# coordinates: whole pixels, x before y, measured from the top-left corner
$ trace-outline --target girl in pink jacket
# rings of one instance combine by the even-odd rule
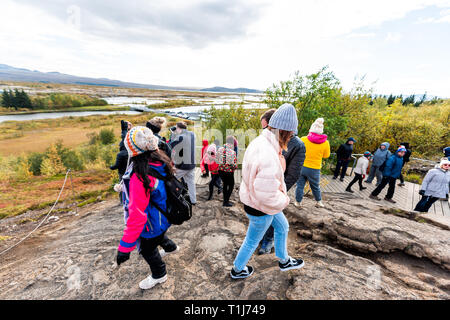
[[[118,248],[117,259],[118,265],[128,260],[132,251],[137,247],[140,253],[149,265],[152,273],[138,285],[142,289],[148,289],[167,280],[166,266],[161,256],[178,251],[178,246],[165,235],[170,225],[166,218],[156,207],[166,210],[166,203],[167,197],[164,182],[150,175],[149,167],[164,176],[173,174],[174,170],[170,160],[164,152],[158,149],[159,140],[149,128],[137,126],[131,129],[127,134],[124,140],[126,148],[131,159],[131,163],[123,177],[122,184],[125,197],[124,203],[126,226]],[[161,251],[157,250],[158,245],[162,247]]]
[[[281,151],[287,149],[287,144],[298,125],[297,115],[294,107],[290,104],[284,104],[274,113],[269,122],[269,126],[255,139],[249,145],[244,155],[242,167],[242,179],[239,194],[249,221],[247,233],[235,259],[231,274],[232,279],[239,279],[248,277],[253,274],[254,268],[247,264],[270,225],[274,226],[275,244],[275,253],[279,260],[279,267],[282,272],[303,267],[304,263],[302,259],[292,259],[287,252],[287,239],[289,228],[288,222],[282,211],[288,205],[290,200],[287,194],[286,187],[284,180],[285,161]]]

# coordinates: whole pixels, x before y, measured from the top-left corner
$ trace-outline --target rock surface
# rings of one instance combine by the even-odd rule
[[[91,205],[77,215],[61,216],[57,223],[45,225],[32,237],[0,258],[0,299],[450,299],[449,246],[450,231],[382,212],[379,206],[363,199],[350,199],[327,194],[327,209],[313,208],[313,200],[305,199],[306,208],[300,211],[291,205],[285,211],[291,224],[288,247],[291,256],[305,259],[305,268],[280,273],[275,255],[253,256],[249,263],[255,267],[254,276],[244,280],[232,280],[229,275],[235,256],[245,236],[247,219],[234,193],[235,207],[223,208],[219,196],[214,195],[214,200],[206,201],[207,191],[206,186],[198,186],[198,202],[192,219],[183,225],[171,227],[167,235],[181,247],[179,252],[165,257],[168,273],[168,281],[148,291],[139,290],[138,283],[150,273],[148,265],[135,251],[131,255],[131,259],[117,268],[114,262],[117,248],[123,229],[122,209],[114,199]],[[0,242],[0,252],[7,245]]]

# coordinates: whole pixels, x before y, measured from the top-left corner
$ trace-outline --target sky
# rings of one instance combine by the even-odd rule
[[[426,92],[429,96],[450,97],[450,0],[312,0],[308,1],[228,0],[173,0],[169,1],[153,0],[2,0],[0,6],[0,63],[22,68],[47,72],[55,71],[80,76],[112,79],[138,83],[173,86],[204,87],[221,86],[233,88],[242,87],[264,90],[273,84],[290,79],[297,70],[302,74],[310,74],[327,65],[341,82],[345,90],[350,91],[356,80],[364,77],[365,87],[379,94],[422,94]]]

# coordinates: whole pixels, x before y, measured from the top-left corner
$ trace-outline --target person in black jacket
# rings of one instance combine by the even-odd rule
[[[406,152],[403,158],[403,160],[402,171],[405,164],[410,161],[410,157],[412,153],[412,151],[408,142],[403,142],[398,146],[404,146],[406,150]],[[398,186],[405,186],[403,174],[401,174],[399,178],[400,180],[400,184],[399,182]]]
[[[121,141],[119,145],[120,150],[116,157],[116,161],[114,165],[110,166],[111,171],[112,170],[118,170],[119,180],[120,182],[122,179],[122,177],[126,171],[128,160],[128,153],[125,146],[123,141]],[[122,194],[120,191],[119,195],[119,199],[121,204],[123,203],[122,198]]]
[[[351,159],[351,157],[353,150],[353,146],[354,142],[356,142],[354,138],[350,137],[345,144],[341,144],[336,153],[337,155],[337,161],[336,168],[334,172],[334,176],[333,179],[337,179],[338,175],[340,175],[340,181],[344,181],[344,179],[347,169],[349,163]]]
[[[284,173],[284,178],[287,190],[289,191],[299,178],[305,158],[306,149],[304,143],[294,134],[289,141],[287,151],[283,151],[282,153],[286,161],[286,169]],[[274,245],[274,229],[271,225],[261,241],[261,245],[258,254],[263,254],[270,253]],[[267,127],[271,117],[276,110],[277,109],[269,109],[260,118],[263,129]]]
[[[171,155],[172,149],[165,139],[159,135],[159,133],[166,123],[166,119],[163,117],[154,117],[146,123],[146,127],[150,129],[157,138],[159,139],[158,148],[164,152],[171,159]]]

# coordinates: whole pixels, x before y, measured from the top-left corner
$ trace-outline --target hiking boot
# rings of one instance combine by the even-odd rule
[[[167,274],[161,278],[157,279],[155,279],[151,276],[153,275],[148,276],[147,278],[143,280],[139,283],[139,287],[144,290],[145,290],[149,289],[153,287],[157,284],[167,281]]]
[[[340,178],[340,181],[343,182],[344,180],[344,178]]]
[[[168,252],[163,249],[159,250],[159,253],[161,257],[162,257],[178,252],[180,249],[178,245],[175,250],[171,251]]]
[[[274,242],[273,241],[269,241],[262,244],[258,252],[258,255],[269,254],[271,253],[274,246]]]
[[[384,200],[394,204],[397,202],[393,200],[394,199],[388,198],[385,197]]]
[[[366,189],[368,188],[366,187],[362,187],[361,186],[360,191],[362,191]]]
[[[211,200],[212,198],[212,193],[210,193],[207,199],[207,201]]]
[[[371,184],[373,182],[369,181],[365,180],[367,181],[363,181],[366,183]]]
[[[288,262],[284,263],[279,262],[279,266],[280,270],[284,272],[285,271],[302,268],[304,265],[304,261],[301,259],[294,259],[290,257],[289,256]]]
[[[325,207],[322,201],[317,201],[316,203],[316,207],[320,208],[324,208]]]
[[[332,179],[335,180],[338,178],[335,176],[334,175]]]
[[[248,277],[252,275],[254,271],[254,268],[250,266],[246,266],[242,271],[238,272],[235,271],[233,266],[230,273],[232,279],[243,279]]]
[[[370,195],[369,198],[372,199],[380,201],[381,199],[379,197],[372,195]]]
[[[232,203],[228,201],[228,202],[223,203],[223,206],[226,207],[231,207],[234,205]]]
[[[345,191],[347,192],[354,193],[350,188],[346,188]]]
[[[405,186],[405,183],[399,183],[398,186]]]
[[[294,206],[299,209],[302,209],[303,208],[303,204],[302,206],[301,202],[294,201]]]

